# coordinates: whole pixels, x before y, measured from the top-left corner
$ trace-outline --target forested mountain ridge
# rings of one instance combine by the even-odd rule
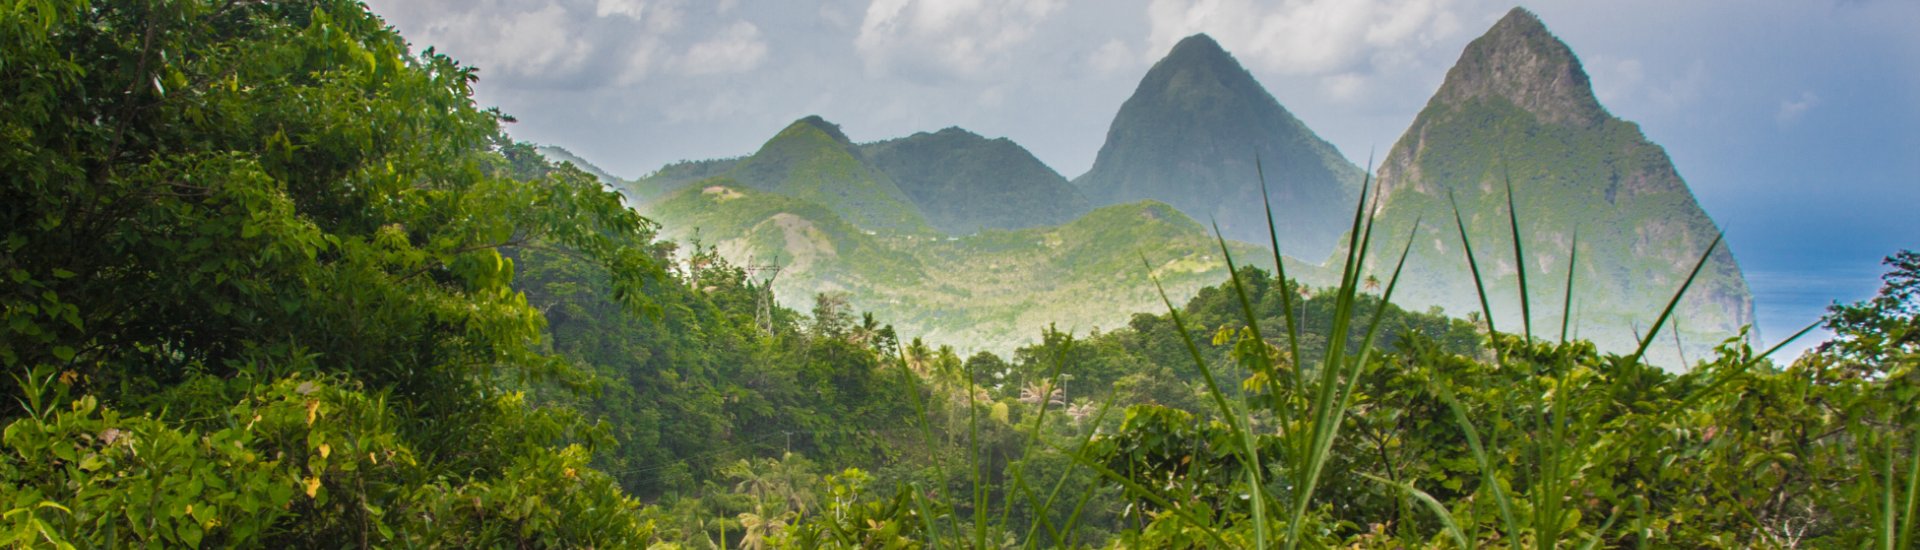
[[[1418,220],[1422,223],[1406,268],[1411,276],[1399,302],[1412,306],[1439,305],[1455,316],[1477,315],[1480,309],[1453,216],[1452,200],[1457,202],[1481,270],[1489,282],[1496,324],[1503,329],[1521,328],[1517,266],[1512,262],[1513,230],[1507,216],[1507,190],[1510,182],[1525,249],[1534,325],[1558,332],[1572,247],[1579,246],[1572,333],[1614,351],[1632,349],[1720,231],[1698,204],[1662,148],[1646,139],[1635,124],[1610,116],[1595,98],[1578,58],[1531,13],[1517,7],[1465,49],[1437,92],[1385,158],[1379,173],[1381,212],[1376,235],[1397,248]],[[1677,311],[1680,343],[1695,360],[1754,320],[1752,299],[1735,259],[1723,242]],[[1673,338],[1653,349],[1661,365],[1682,365]],[[1369,268],[1384,277],[1393,259],[1378,258]]]
[[[951,235],[964,235],[987,229],[1015,229],[1063,224],[1089,210],[1088,202],[1068,181],[1016,143],[1006,138],[989,139],[957,127],[951,127],[932,133],[922,132],[906,137],[860,145],[860,149],[872,163],[892,177],[928,217],[933,227]]]
[[[836,214],[865,229],[910,232],[930,232],[926,218],[914,202],[887,173],[874,167],[837,126],[817,116],[809,116],[796,121],[770,139],[757,151],[730,168],[725,176],[742,185],[817,203],[832,209]]]
[[[1097,205],[1148,199],[1167,202],[1193,218],[1217,220],[1227,238],[1251,242],[1269,241],[1257,161],[1264,170],[1283,252],[1299,258],[1319,258],[1332,248],[1343,227],[1364,173],[1281,105],[1213,39],[1201,33],[1182,40],[1148,71],[1115,116],[1092,168],[1073,182]]]

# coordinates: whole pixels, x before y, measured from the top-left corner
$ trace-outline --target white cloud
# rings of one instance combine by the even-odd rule
[[[559,5],[550,3],[529,11],[461,12],[428,24],[415,42],[436,45],[441,51],[452,53],[464,63],[484,67],[489,73],[538,78],[567,73],[578,69],[595,52],[593,44],[576,36],[568,30],[570,19],[568,11]]]
[[[640,36],[627,45],[626,57],[612,68],[615,86],[627,86],[642,80],[650,74],[656,62],[661,55],[661,44],[657,37]]]
[[[713,74],[745,72],[756,68],[765,59],[768,49],[758,27],[749,22],[737,21],[716,33],[712,38],[691,46],[681,61],[681,71],[687,74]]]
[[[1658,106],[1668,109],[1677,109],[1691,105],[1699,100],[1707,89],[1711,79],[1705,61],[1696,60],[1688,66],[1684,75],[1670,79],[1665,86],[1654,86],[1648,90],[1649,98]]]
[[[642,0],[597,0],[595,12],[596,17],[606,17],[612,15],[619,15],[638,20],[643,18],[646,10],[646,2]]]
[[[683,11],[678,0],[596,0],[595,16],[603,18],[614,16],[619,16],[642,23],[647,31],[655,33],[671,32],[681,26],[683,18]],[[723,11],[731,8],[731,2],[721,2],[717,7]]]
[[[1195,33],[1207,32],[1237,57],[1255,68],[1292,75],[1325,76],[1364,70],[1375,64],[1407,62],[1406,49],[1426,49],[1461,30],[1454,0],[1289,0],[1277,3],[1254,0],[1152,0],[1147,9],[1151,24],[1149,56],[1163,55],[1176,41]]]
[[[1636,94],[1645,78],[1644,65],[1637,59],[1615,59],[1599,54],[1584,64],[1597,98],[1603,105],[1615,105],[1627,101]]]
[[[1036,26],[1064,5],[1063,0],[871,0],[854,43],[869,73],[894,73],[923,80],[968,79],[986,75],[1001,64],[1032,35]]]
[[[1810,91],[1804,91],[1798,98],[1782,100],[1776,114],[1776,121],[1782,125],[1788,125],[1798,121],[1807,112],[1821,103],[1821,99],[1814,93]]]
[[[1087,63],[1101,74],[1112,74],[1136,66],[1139,62],[1139,58],[1122,40],[1113,39],[1108,41],[1091,53]]]
[[[1321,79],[1322,86],[1327,95],[1339,101],[1351,101],[1359,99],[1368,81],[1367,77],[1361,74],[1349,72],[1345,73],[1330,75]]]

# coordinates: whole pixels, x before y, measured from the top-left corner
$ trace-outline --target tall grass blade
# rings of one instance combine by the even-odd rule
[[[1920,432],[1916,432],[1913,447],[1908,450],[1911,455],[1907,479],[1905,508],[1902,518],[1903,525],[1900,530],[1897,539],[1897,548],[1904,550],[1909,550],[1913,549],[1916,523],[1920,521]]]
[[[1232,433],[1234,439],[1240,442],[1240,447],[1234,451],[1249,468],[1251,478],[1250,491],[1256,514],[1254,518],[1257,544],[1264,549],[1267,537],[1265,517],[1257,515],[1264,511],[1260,475],[1261,464],[1256,443],[1251,433],[1243,426],[1239,415],[1226,398],[1202,355],[1194,343],[1184,318],[1172,303],[1157,276],[1152,275],[1151,265],[1142,254],[1142,261],[1148,269],[1149,277],[1169,311],[1170,316],[1181,336],[1182,341],[1206,385],[1206,389]],[[1237,274],[1230,274],[1236,285],[1239,284]]]
[[[963,365],[964,373],[967,379],[967,392],[965,396],[968,413],[968,453],[969,475],[972,484],[973,524],[973,548],[984,548],[986,533],[986,503],[987,495],[981,466],[978,424],[978,413],[975,401],[975,375],[971,363]]]
[[[1246,293],[1245,286],[1238,275],[1237,267],[1216,221],[1214,228],[1219,245],[1228,268],[1232,285],[1244,316],[1244,320],[1259,343],[1255,359],[1256,372],[1265,377],[1269,384],[1278,384],[1273,358],[1268,354],[1268,349],[1265,343],[1264,334],[1259,327],[1256,311]],[[1269,405],[1275,415],[1282,415],[1282,395],[1274,388],[1268,388]],[[1284,418],[1281,418],[1280,425],[1285,426]],[[1279,291],[1283,295],[1287,294],[1283,288]]]
[[[1642,339],[1638,347],[1626,364],[1636,364],[1644,355],[1658,332],[1671,316],[1690,287],[1707,264],[1724,237],[1724,233],[1720,233],[1705,250],[1693,269],[1668,304]]]
[[[1580,550],[1593,550],[1599,547],[1603,540],[1606,532],[1612,527],[1620,516],[1620,512],[1617,509],[1588,539],[1587,543],[1582,546]]]
[[[1450,536],[1461,549],[1467,549],[1472,548],[1468,538],[1460,528],[1451,511],[1431,495],[1415,487],[1410,483],[1394,481],[1368,474],[1360,473],[1364,478],[1398,489],[1421,503],[1435,514],[1441,523],[1444,532]]]
[[[1291,549],[1297,546],[1306,513],[1326,459],[1326,449],[1337,433],[1349,392],[1342,392],[1340,381],[1347,365],[1360,366],[1359,361],[1350,361],[1346,355],[1346,346],[1358,289],[1359,273],[1369,249],[1373,224],[1372,213],[1377,211],[1377,203],[1369,203],[1372,164],[1370,159],[1367,180],[1363,184],[1350,234],[1347,259],[1343,266],[1342,283],[1337,293],[1325,357],[1319,371],[1310,406],[1310,437],[1295,446],[1297,460],[1304,459],[1306,467],[1294,464],[1296,494],[1289,515],[1289,531],[1284,547]]]
[[[924,496],[922,488],[917,483],[909,484],[913,488],[912,499],[928,537],[928,548],[940,548],[940,541],[933,516]]]
[[[1085,452],[1092,440],[1094,433],[1101,424],[1115,401],[1117,394],[1110,394],[1095,415],[1088,431],[1082,437],[1076,453],[1080,454]],[[1070,469],[1061,475],[1050,491],[1048,496],[1039,509],[1042,514],[1050,510],[1069,479],[1077,469]],[[1067,533],[1072,533],[1077,523],[1079,506],[1076,506],[1075,512],[1059,530]],[[1032,546],[1038,523],[1030,527],[1024,540],[1028,541],[1028,547]],[[1066,544],[1059,536],[1054,539],[1055,547],[1061,547]],[[1083,496],[1090,495],[1095,486],[1090,485],[1083,490]],[[1080,503],[1086,502],[1083,498]]]
[[[1057,451],[1067,455],[1077,463],[1122,486],[1131,494],[1137,495],[1166,510],[1197,529],[1214,542],[1216,548],[1232,548],[1219,534],[1216,528],[1201,521],[1190,512],[1174,504],[1134,481],[1113,471],[1081,454],[1070,454],[1060,447],[1048,444]]]
[[[1342,425],[1341,420],[1350,408],[1357,383],[1371,362],[1371,355],[1393,293],[1396,288],[1415,237],[1418,233],[1421,220],[1417,218],[1410,232],[1406,243],[1387,286],[1371,318],[1357,357],[1350,362],[1350,371],[1343,374],[1345,382],[1336,394],[1330,406],[1321,405],[1333,415],[1324,430],[1315,429],[1316,438],[1312,452],[1308,455],[1309,463],[1303,493],[1309,498],[1315,489]],[[1353,306],[1350,300],[1346,308],[1350,310]]]
[[[1532,342],[1530,299],[1526,273],[1528,271],[1523,251],[1522,236],[1519,230],[1512,183],[1510,175],[1506,179],[1507,204],[1514,249],[1524,332],[1527,341]]]
[[[1272,208],[1270,195],[1262,164],[1256,155],[1256,170],[1259,176],[1269,234],[1281,295],[1283,314],[1285,318],[1289,350],[1289,359],[1293,366],[1289,376],[1296,394],[1303,393],[1302,376],[1303,360],[1300,355],[1298,341],[1299,337],[1298,322],[1294,313],[1292,295],[1286,288],[1286,283],[1290,280],[1286,274]]]
[[[1569,329],[1573,316],[1573,301],[1575,274],[1577,270],[1578,238],[1577,228],[1573,233],[1569,259],[1565,298],[1563,306],[1563,317],[1559,341],[1563,345],[1567,342]]]
[[[1462,241],[1464,253],[1467,259],[1481,305],[1482,313],[1490,338],[1497,332],[1494,321],[1483,278],[1472,250],[1470,239],[1457,203],[1451,190],[1449,190],[1449,200],[1452,206],[1457,228]],[[1495,349],[1496,357],[1501,354],[1496,344]]]
[[[1880,529],[1881,548],[1885,550],[1898,550],[1896,534],[1898,527],[1898,519],[1895,513],[1896,485],[1894,464],[1896,460],[1896,445],[1890,440],[1886,448],[1886,457],[1884,463],[1883,483],[1882,522]]]
[[[1037,442],[1051,402],[1051,392],[1060,387],[1059,381],[1067,356],[1071,352],[1073,345],[1070,334],[1055,351],[1051,368],[1027,438],[1020,453],[1021,460],[1008,466],[1015,475],[1017,484],[1021,489],[1026,489],[1024,478],[1027,457],[1033,456],[1033,450]],[[1006,525],[1011,515],[1013,495],[1009,492],[999,520],[1001,525]],[[1029,502],[1030,506],[1039,502]]]
[[[938,479],[947,479],[943,460],[937,450],[936,442],[926,404],[920,397],[919,391],[912,383],[913,373],[909,372],[907,365],[911,364],[906,350],[903,346],[900,352],[902,362],[901,375],[911,406],[915,409],[916,419],[921,426],[924,439],[924,444]],[[938,526],[933,517],[923,513],[923,522],[928,531],[931,540],[937,542],[938,536]],[[936,495],[944,495],[946,488],[942,486]],[[957,520],[949,516],[950,520],[955,522],[954,529],[958,532]]]
[[[1521,530],[1520,524],[1515,518],[1510,500],[1501,486],[1492,463],[1467,412],[1452,391],[1449,380],[1440,379],[1434,385],[1434,390],[1440,398],[1452,410],[1456,423],[1461,426],[1468,440],[1470,449],[1483,475],[1483,483],[1488,487],[1496,502],[1503,522],[1508,530],[1506,536],[1514,547],[1518,548]]]

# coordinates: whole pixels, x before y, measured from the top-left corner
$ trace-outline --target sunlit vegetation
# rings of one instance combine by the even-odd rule
[[[1056,275],[1164,281],[1219,258],[1209,286],[1108,330],[1043,330],[1009,354],[962,354],[853,308],[849,293],[814,294],[805,312],[779,306],[763,270],[726,262],[712,245],[670,243],[591,174],[546,159],[501,131],[505,116],[473,106],[474,70],[436,52],[415,52],[356,1],[285,2],[35,0],[0,10],[0,289],[0,542],[9,547],[1126,548],[1790,547],[1911,549],[1920,528],[1920,254],[1895,253],[1878,297],[1830,309],[1834,338],[1799,358],[1773,357],[1742,334],[1678,374],[1644,361],[1697,277],[1672,281],[1634,353],[1605,353],[1567,333],[1568,315],[1529,314],[1517,325],[1490,314],[1495,305],[1556,314],[1580,299],[1580,279],[1516,282],[1514,292],[1490,291],[1477,266],[1549,253],[1521,236],[1527,211],[1509,189],[1499,211],[1511,235],[1497,245],[1475,241],[1463,216],[1426,220],[1459,246],[1480,311],[1460,319],[1394,306],[1413,227],[1376,226],[1374,194],[1354,204],[1337,285],[1301,285],[1277,253],[1215,239],[1203,257],[1160,257],[1143,245],[1125,266],[1074,231],[1188,239],[1195,228],[1153,202],[1105,209],[1058,229],[987,232],[956,245],[1003,251],[1060,247]],[[729,200],[807,209],[807,201],[721,187],[684,189],[682,200]],[[808,225],[841,252],[873,238],[847,225]],[[1697,275],[1715,252],[1711,244],[1687,266]]]

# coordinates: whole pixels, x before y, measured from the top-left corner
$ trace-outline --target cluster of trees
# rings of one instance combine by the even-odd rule
[[[434,52],[418,54],[360,3],[347,0],[280,2],[35,0],[0,8],[0,247],[0,394],[0,448],[0,545],[75,547],[164,546],[503,546],[558,541],[600,546],[642,545],[651,537],[636,501],[589,464],[593,425],[573,410],[529,406],[528,386],[584,382],[565,358],[547,351],[544,316],[514,288],[513,248],[552,249],[606,271],[616,300],[636,311],[660,309],[645,290],[665,276],[657,257],[627,243],[647,240],[652,228],[577,169],[530,172],[541,160],[503,137],[498,113],[477,109],[470,99],[476,72]]]
[[[918,467],[945,464],[945,484],[902,476],[913,495],[874,494],[866,501],[919,543],[954,546],[1254,547],[1263,535],[1269,544],[1371,548],[1524,546],[1635,547],[1834,547],[1911,548],[1920,527],[1920,372],[1920,254],[1902,252],[1890,258],[1885,287],[1873,300],[1835,306],[1825,323],[1837,336],[1797,359],[1778,363],[1740,337],[1723,342],[1715,355],[1680,374],[1596,349],[1591,343],[1488,333],[1474,323],[1383,307],[1394,328],[1375,351],[1382,359],[1354,373],[1351,394],[1294,538],[1276,511],[1301,493],[1290,474],[1302,454],[1287,434],[1307,431],[1313,397],[1243,366],[1256,341],[1281,358],[1276,374],[1317,372],[1295,368],[1268,293],[1299,290],[1255,271],[1242,271],[1265,338],[1251,339],[1232,284],[1205,290],[1172,315],[1137,315],[1129,328],[1078,338],[1053,331],[1009,360],[983,353],[967,358],[912,342],[906,360],[928,380],[932,407],[921,418],[941,455]],[[1328,312],[1315,302],[1336,299],[1325,289],[1304,294],[1301,365],[1322,351]],[[1217,377],[1241,424],[1220,415],[1204,375]],[[1263,473],[1258,492],[1248,482],[1251,463]]]
[[[1052,331],[1007,358],[909,340],[828,294],[806,315],[772,305],[764,280],[698,246],[681,250],[579,169],[554,165],[501,132],[502,115],[473,106],[474,70],[433,52],[412,53],[401,38],[352,0],[276,2],[29,0],[0,14],[0,354],[0,545],[67,547],[169,546],[718,547],[1251,546],[1262,542],[1378,548],[1598,541],[1602,546],[1913,546],[1920,489],[1915,416],[1920,409],[1920,254],[1897,254],[1878,298],[1832,310],[1833,341],[1783,366],[1730,339],[1713,358],[1680,375],[1572,343],[1495,333],[1482,323],[1399,309],[1375,297],[1371,278],[1317,291],[1250,269],[1165,314],[1139,314],[1123,329],[1079,336]],[[1321,451],[1299,444],[1317,426],[1335,426]],[[1333,388],[1342,405],[1328,409],[1312,388]],[[1340,364],[1335,386],[1304,384]]]

